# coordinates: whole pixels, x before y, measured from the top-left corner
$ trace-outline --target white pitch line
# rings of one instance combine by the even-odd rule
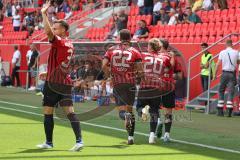
[[[184,144],[196,146],[210,149],[221,151],[227,152],[240,154],[240,151],[230,149],[219,147],[213,146],[197,143],[189,142],[180,140],[172,139],[171,140],[171,141]],[[108,129],[122,132],[127,132],[124,129],[116,128],[108,126],[101,125],[85,122],[80,122],[83,124],[96,127]],[[23,113],[31,114],[32,115],[43,116],[42,114],[26,111],[16,109],[12,108],[1,107],[0,105],[0,109],[15,111]],[[150,135],[143,133],[139,132],[135,132],[135,134],[144,136],[148,137]],[[58,119],[60,119],[61,118],[55,117],[53,118]]]
[[[39,107],[28,105],[16,103],[11,102],[3,101],[0,100],[0,103],[8,104],[12,105],[25,107],[28,108],[32,108],[36,109],[39,108]]]

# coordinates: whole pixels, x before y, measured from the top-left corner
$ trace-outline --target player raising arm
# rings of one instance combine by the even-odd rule
[[[76,138],[76,143],[70,151],[76,151],[80,150],[83,146],[79,119],[74,112],[73,104],[71,94],[72,82],[67,78],[69,73],[68,73],[70,66],[69,67],[70,60],[73,55],[73,46],[71,41],[67,37],[67,33],[69,26],[66,21],[61,20],[55,21],[52,26],[51,26],[47,17],[47,11],[51,4],[49,0],[45,7],[41,9],[43,20],[45,33],[46,33],[51,44],[51,48],[48,59],[48,66],[45,85],[44,84],[43,95],[44,95],[43,102],[44,110],[43,108],[44,116],[44,127],[46,138],[46,142],[36,146],[39,148],[44,149],[48,149],[53,147],[53,143],[52,139],[53,135],[54,121],[53,117],[54,107],[57,106],[63,107],[68,119],[69,119]]]
[[[103,60],[102,68],[105,74],[105,77],[110,76],[111,73],[113,84],[113,91],[119,111],[119,115],[121,119],[125,121],[125,126],[128,133],[128,144],[130,145],[134,143],[134,138],[135,120],[132,108],[135,98],[135,87],[136,77],[142,77],[143,71],[142,73],[141,54],[136,49],[130,46],[130,42],[131,38],[130,31],[126,29],[120,30],[120,39],[121,43],[118,45],[112,47],[107,51]]]

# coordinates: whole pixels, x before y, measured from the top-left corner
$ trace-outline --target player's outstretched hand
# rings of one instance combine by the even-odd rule
[[[48,9],[51,5],[51,1],[49,0],[45,6],[41,9],[42,14],[46,14]]]

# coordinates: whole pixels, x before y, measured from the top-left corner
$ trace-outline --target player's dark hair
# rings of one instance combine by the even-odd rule
[[[129,30],[127,29],[122,29],[120,32],[120,41],[122,42],[126,41],[130,42],[131,40],[131,34]]]
[[[162,47],[166,50],[167,50],[169,46],[169,42],[168,41],[164,39],[160,39],[161,44],[162,42]]]
[[[57,23],[61,25],[61,26],[65,28],[66,31],[70,30],[69,29],[69,25],[66,21],[62,20],[57,20],[53,22],[55,23],[53,24]]]
[[[150,39],[148,43],[151,47],[153,51],[158,52],[161,48],[161,43],[160,45],[161,41],[160,43],[159,39],[155,38],[151,38],[153,39]]]

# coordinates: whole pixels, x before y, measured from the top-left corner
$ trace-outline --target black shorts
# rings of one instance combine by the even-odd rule
[[[173,91],[161,97],[161,102],[163,106],[163,107],[168,108],[175,108],[175,91]]]
[[[137,102],[137,104],[136,109],[138,113],[141,113],[143,108],[147,105],[151,106],[150,107],[149,112],[152,113],[156,113],[160,110],[161,98],[162,97],[153,97],[155,98],[140,99]]]
[[[71,96],[72,91],[72,87],[68,85],[58,84],[51,83],[46,81],[44,85],[43,92],[44,97],[43,100],[43,106],[53,107],[57,107],[58,105],[62,107],[73,106],[72,95]]]
[[[163,107],[168,108],[175,108],[175,92],[173,91],[165,95],[161,96],[158,95],[161,95],[157,93],[159,91],[155,90],[155,91],[153,89],[147,90],[149,89],[144,89],[144,93],[141,91],[139,92],[140,96],[138,99],[137,108],[137,110],[143,108],[147,105],[149,105],[154,111],[156,108],[159,109],[161,104],[162,104]],[[156,93],[152,93],[155,92],[157,92]],[[148,95],[150,96],[147,96]]]
[[[134,103],[135,97],[135,85],[131,84],[119,84],[115,86],[114,85],[113,92],[116,102],[116,105],[119,106],[130,105],[131,107]]]

